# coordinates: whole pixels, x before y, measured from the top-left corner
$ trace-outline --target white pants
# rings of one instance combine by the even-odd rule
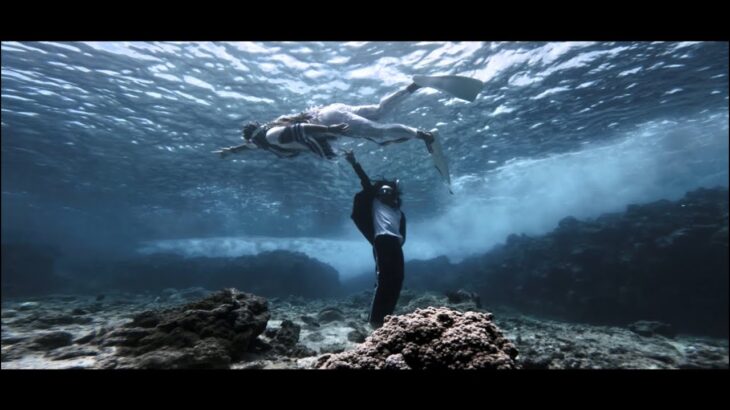
[[[404,89],[382,99],[380,103],[375,105],[351,106],[339,103],[330,105],[314,110],[312,123],[329,126],[344,123],[349,125],[350,129],[348,136],[359,138],[373,138],[379,140],[399,139],[404,140],[417,137],[418,129],[400,124],[385,124],[376,122],[391,111],[407,97],[412,93]]]

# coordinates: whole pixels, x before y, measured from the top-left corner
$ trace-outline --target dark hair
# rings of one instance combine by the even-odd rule
[[[378,192],[383,185],[387,185],[393,188],[396,196],[397,207],[402,207],[402,201],[401,197],[402,191],[398,179],[390,180],[384,178],[382,179],[378,179],[373,182],[373,188],[375,192]]]
[[[244,125],[242,133],[243,135],[244,140],[249,141],[250,141],[254,133],[261,125],[257,122],[248,122],[248,123]]]
[[[372,182],[375,188],[379,188],[384,185],[388,185],[392,187],[397,190],[400,195],[401,192],[401,185],[400,180],[396,178],[394,179],[389,179],[384,177],[380,175],[376,175]]]

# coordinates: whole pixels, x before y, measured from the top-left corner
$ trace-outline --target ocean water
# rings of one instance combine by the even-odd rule
[[[314,106],[336,103],[371,104],[409,84],[413,75],[461,74],[482,80],[486,85],[474,103],[460,100],[433,89],[422,89],[407,99],[382,122],[401,123],[422,129],[438,128],[451,170],[454,195],[443,186],[421,141],[383,146],[349,137],[335,143],[339,149],[353,149],[368,174],[400,178],[404,185],[403,208],[409,220],[409,239],[404,248],[406,260],[445,256],[455,262],[488,249],[513,233],[539,234],[553,230],[564,216],[591,217],[623,209],[627,204],[678,198],[695,187],[728,186],[728,44],[719,42],[459,42],[276,42],[272,43],[102,42],[2,42],[2,240],[12,237],[47,243],[73,254],[127,254],[171,251],[192,256],[237,256],[272,249],[298,250],[334,266],[344,278],[372,269],[371,250],[349,219],[353,195],[360,189],[358,180],[344,159],[325,161],[309,154],[285,161],[267,152],[248,152],[221,159],[210,151],[240,143],[241,126],[248,120],[264,122]]]
[[[366,105],[409,85],[415,75],[461,75],[482,80],[484,87],[473,103],[427,87],[416,91],[380,121],[437,130],[451,171],[451,191],[444,185],[421,140],[381,146],[353,134],[332,143],[338,151],[352,149],[368,175],[401,180],[403,209],[408,218],[405,285],[393,314],[406,315],[428,306],[495,313],[494,321],[519,352],[516,364],[529,368],[727,368],[728,256],[728,42],[14,42],[2,42],[2,232],[3,255],[2,368],[110,368],[139,367],[312,368],[321,354],[355,350],[374,329],[366,327],[374,283],[372,249],[350,220],[353,197],[360,189],[359,180],[343,157],[328,161],[307,153],[287,160],[265,151],[247,151],[223,159],[211,151],[241,143],[242,125],[329,104]],[[264,330],[253,350],[225,352],[205,344],[206,355],[184,353],[190,340],[159,333],[155,337],[183,350],[158,352],[161,356],[127,358],[110,348],[125,337],[125,326],[134,326],[128,348],[153,327],[138,324],[162,319],[160,308],[176,308],[231,285],[268,298],[268,313],[228,318]],[[185,317],[201,315],[198,304]],[[226,292],[218,303],[232,303]],[[446,361],[437,366],[463,366]]]

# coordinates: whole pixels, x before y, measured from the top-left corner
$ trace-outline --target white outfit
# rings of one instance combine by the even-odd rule
[[[391,111],[407,97],[411,94],[406,88],[382,99],[378,105],[349,106],[345,104],[337,103],[308,111],[313,116],[310,123],[329,126],[344,123],[349,125],[350,129],[349,134],[355,137],[370,137],[378,140],[389,139],[410,139],[416,137],[418,129],[400,124],[384,124],[376,122]]]
[[[373,207],[374,237],[381,235],[388,235],[398,237],[402,244],[403,238],[400,232],[401,212],[400,210],[387,205],[376,198],[373,200]]]

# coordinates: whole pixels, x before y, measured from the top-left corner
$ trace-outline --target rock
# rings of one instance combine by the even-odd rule
[[[628,326],[630,330],[640,335],[650,337],[656,335],[661,335],[672,338],[676,335],[671,325],[664,323],[656,321],[638,321],[633,323]]]
[[[3,346],[2,350],[2,354],[0,356],[0,361],[4,362],[8,362],[18,360],[23,358],[28,354],[27,347],[20,343],[7,346]],[[5,368],[3,365],[3,371]]]
[[[383,368],[389,370],[407,370],[411,369],[409,365],[406,362],[402,354],[398,353],[399,354],[393,354],[387,357],[384,364]]]
[[[614,354],[624,354],[629,352],[630,351],[626,348],[622,346],[616,346],[618,347],[613,347],[609,349],[609,353]]]
[[[122,362],[118,367],[126,367],[150,369],[225,369],[229,368],[231,362],[231,358],[228,353],[229,351],[223,340],[216,338],[207,338],[194,345],[193,347],[185,349],[178,349],[166,348],[144,353],[131,362],[126,363]]]
[[[147,311],[135,316],[132,322],[101,336],[101,345],[106,346],[120,346],[116,353],[121,357],[115,364],[110,361],[109,366],[127,368],[227,368],[232,360],[236,360],[244,355],[258,335],[264,332],[270,316],[266,300],[257,296],[232,289],[225,289],[202,300],[174,308],[153,312]],[[286,339],[296,333],[287,325]]]
[[[272,344],[266,341],[261,338],[255,338],[251,343],[248,349],[248,352],[255,353],[265,353],[272,350],[273,348]]]
[[[275,353],[283,356],[301,358],[299,357],[315,356],[316,352],[304,346],[298,344],[300,336],[300,327],[290,320],[284,320],[279,328],[271,332],[271,345]]]
[[[664,354],[655,353],[651,354],[648,354],[647,357],[661,362],[667,364],[672,365],[676,365],[675,360],[671,357]]]
[[[298,343],[300,334],[300,327],[289,320],[284,320],[281,325],[273,339],[278,344],[287,347],[294,347]]]
[[[481,303],[480,296],[475,292],[470,292],[460,289],[456,291],[449,291],[445,292],[449,303],[453,303],[457,304],[467,302],[471,302],[475,304],[476,308],[481,308]]]
[[[73,335],[68,332],[57,331],[55,332],[51,332],[37,337],[32,340],[33,344],[31,348],[35,350],[51,350],[56,348],[70,345],[72,343]]]
[[[410,314],[399,316],[387,316],[384,325],[371,334],[369,338],[356,349],[339,354],[333,354],[317,363],[317,368],[332,369],[344,368],[355,369],[382,369],[386,368],[413,369],[513,369],[518,367],[515,359],[518,353],[514,345],[505,338],[499,328],[493,323],[491,314],[472,312],[463,313],[446,308],[428,308],[417,310]]]
[[[10,345],[22,342],[28,339],[28,337],[26,336],[22,336],[18,335],[8,332],[9,333],[3,332],[2,339],[2,344],[5,345]]]
[[[156,326],[160,323],[161,318],[159,313],[154,311],[147,311],[139,314],[134,317],[132,324],[137,327],[146,328],[152,328]]]
[[[80,308],[76,308],[71,311],[71,315],[85,315],[89,313],[89,312]]]
[[[92,341],[97,336],[97,332],[95,330],[84,335],[73,341],[74,344],[86,344]]]
[[[341,321],[345,320],[344,313],[339,309],[332,307],[328,307],[319,312],[318,317],[319,322],[326,323],[334,321]]]
[[[313,327],[320,327],[319,323],[316,321],[318,320],[313,317],[304,315],[300,317],[300,321],[301,320],[306,324]]]
[[[108,346],[122,346],[133,347],[138,346],[140,340],[155,333],[150,329],[128,327],[124,326],[116,329],[113,329],[101,335],[99,340],[98,344],[105,347]]]
[[[564,218],[553,232],[533,238],[510,237],[505,245],[497,246],[486,254],[469,259],[454,267],[451,277],[458,278],[458,283],[470,283],[489,304],[511,306],[527,313],[538,313],[574,322],[618,326],[652,317],[670,325],[674,329],[665,334],[669,336],[677,332],[728,337],[728,318],[728,192],[725,187],[712,189],[699,189],[688,193],[678,201],[665,200],[628,206],[625,212],[605,214],[593,219]]]
[[[347,337],[349,341],[356,343],[361,343],[365,341],[366,337],[361,331],[357,330],[353,330],[348,333]]]
[[[61,347],[45,354],[45,356],[54,360],[65,360],[83,356],[96,356],[99,352],[96,350],[84,347],[78,346],[68,346],[64,347]]]

